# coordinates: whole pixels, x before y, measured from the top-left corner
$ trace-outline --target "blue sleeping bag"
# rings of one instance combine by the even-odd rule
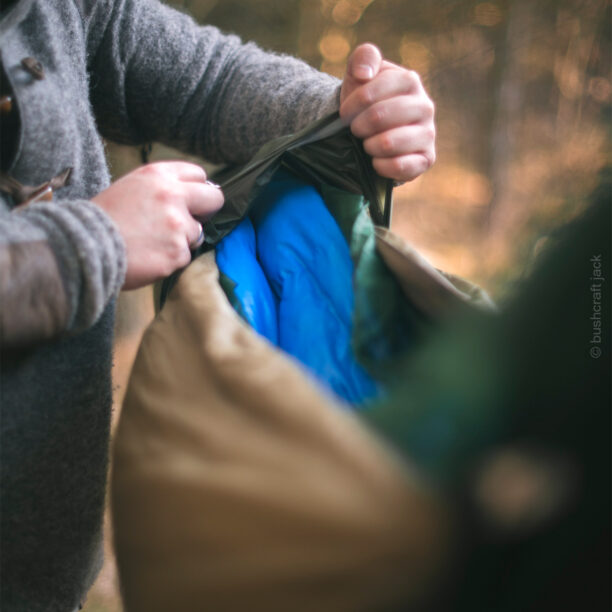
[[[353,286],[353,266],[347,242],[318,191],[314,187],[281,169],[256,198],[249,215],[216,246],[217,263],[223,277],[231,282],[234,306],[244,319],[260,334],[302,363],[323,385],[356,408],[380,394],[378,385],[356,361],[351,346],[354,297]]]

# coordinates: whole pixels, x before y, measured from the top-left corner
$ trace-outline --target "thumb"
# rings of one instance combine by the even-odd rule
[[[372,79],[377,75],[381,68],[383,59],[380,50],[374,45],[370,43],[366,43],[358,46],[349,57],[345,77],[342,85],[341,96],[341,102],[349,96],[356,88]]]

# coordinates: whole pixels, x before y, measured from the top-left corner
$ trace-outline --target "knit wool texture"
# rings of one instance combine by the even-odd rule
[[[294,58],[269,53],[211,27],[197,26],[191,18],[153,0],[21,0],[2,14],[0,24],[2,63],[12,86],[21,118],[21,136],[9,174],[24,184],[38,185],[72,166],[71,182],[55,192],[54,200],[15,210],[9,198],[0,195],[0,252],[11,253],[11,245],[45,242],[55,258],[70,309],[65,328],[51,340],[17,350],[0,346],[0,609],[4,611],[73,611],[82,602],[98,571],[110,426],[112,335],[115,299],[125,277],[126,261],[124,243],[111,219],[89,200],[110,184],[102,137],[130,145],[158,141],[215,162],[236,163],[246,160],[267,140],[297,130],[338,107],[338,81],[316,71]],[[43,65],[44,79],[36,80],[20,63],[24,57],[34,57]],[[23,301],[36,297],[42,305],[53,297],[25,286]],[[33,256],[24,263],[33,270],[40,264]],[[2,305],[3,280],[0,284],[0,309]]]

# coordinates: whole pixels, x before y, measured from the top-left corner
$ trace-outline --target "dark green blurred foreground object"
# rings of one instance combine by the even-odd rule
[[[404,364],[405,377],[390,399],[362,416],[426,471],[457,508],[458,556],[450,583],[434,609],[500,612],[610,610],[610,456],[610,389],[611,201],[610,171],[606,171],[585,216],[565,229],[534,273],[499,317],[485,318],[469,314],[441,329],[424,350]]]

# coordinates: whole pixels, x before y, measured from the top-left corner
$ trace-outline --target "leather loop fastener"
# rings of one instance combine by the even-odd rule
[[[48,201],[52,200],[54,191],[64,186],[68,183],[72,169],[70,167],[65,169],[59,174],[43,184],[36,186],[23,185],[18,181],[5,173],[0,173],[0,191],[9,194],[18,208],[38,201]]]

